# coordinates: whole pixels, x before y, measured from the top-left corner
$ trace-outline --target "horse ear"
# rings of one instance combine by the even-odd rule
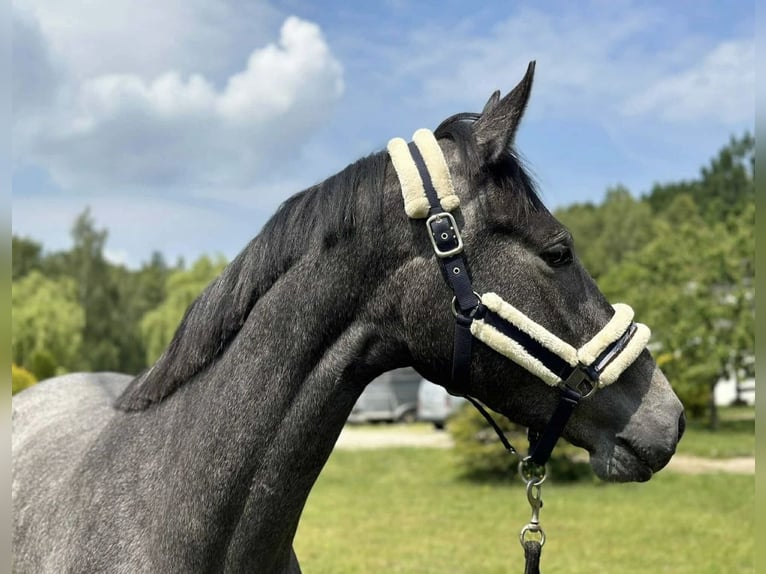
[[[499,100],[499,92],[495,92],[486,104],[481,116],[474,124],[474,133],[478,144],[488,162],[496,161],[510,147],[519,125],[530,95],[534,77],[535,61],[529,63],[525,76],[519,84],[503,98]]]
[[[490,97],[484,107],[482,113],[482,115],[486,114],[499,103],[501,94],[500,90],[496,90]]]

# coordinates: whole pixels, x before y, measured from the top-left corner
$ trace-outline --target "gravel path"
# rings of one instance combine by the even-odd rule
[[[372,449],[390,447],[416,447],[449,448],[454,445],[451,437],[446,431],[426,430],[421,430],[414,432],[409,431],[404,427],[383,427],[379,430],[366,427],[358,428],[346,425],[342,431],[336,444],[336,448],[347,449]]]
[[[336,448],[354,450],[393,447],[412,447],[449,448],[454,444],[448,432],[425,429],[410,431],[405,427],[400,426],[375,428],[365,427],[355,427],[347,425],[342,431],[336,444]],[[720,472],[740,474],[755,474],[755,457],[741,457],[725,459],[710,459],[685,455],[675,455],[670,462],[667,469],[680,473],[693,474]]]
[[[710,459],[685,455],[676,455],[671,460],[667,468],[676,472],[688,474],[697,474],[715,472],[722,472],[738,474],[755,474],[755,457],[739,457],[724,459]]]

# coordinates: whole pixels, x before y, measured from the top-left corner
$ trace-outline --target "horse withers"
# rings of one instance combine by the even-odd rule
[[[292,543],[304,504],[352,408],[367,383],[385,371],[410,365],[430,380],[451,389],[455,318],[449,304],[453,293],[442,275],[427,226],[404,211],[401,182],[387,153],[380,152],[357,161],[325,181],[288,199],[258,234],[190,306],[166,350],[152,367],[137,377],[110,373],[72,374],[42,382],[13,398],[13,561],[18,573],[161,572],[299,572]],[[574,254],[571,235],[542,204],[512,145],[531,90],[533,65],[522,81],[505,97],[493,94],[481,114],[459,114],[444,121],[434,132],[456,199],[450,207],[470,269],[464,269],[477,293],[493,292],[531,321],[575,347],[582,347],[616,315]],[[645,481],[668,463],[683,430],[682,406],[646,349],[626,365],[616,381],[580,402],[563,430],[563,437],[588,451],[595,474],[608,481]],[[557,387],[483,342],[475,342],[467,359],[471,370],[466,392],[517,423],[543,429],[560,399]]]

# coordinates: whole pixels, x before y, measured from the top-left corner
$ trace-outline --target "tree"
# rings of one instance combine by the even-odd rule
[[[137,373],[146,367],[146,344],[141,332],[141,321],[146,314],[160,305],[165,297],[165,284],[170,272],[161,254],[155,251],[148,263],[144,263],[139,270],[134,271],[121,266],[111,266],[109,271],[113,282],[117,287],[119,304],[114,309],[115,326],[112,337],[119,351],[118,369],[122,372]]]
[[[190,269],[186,270],[180,269],[172,273],[167,280],[166,289],[167,297],[160,305],[146,314],[141,322],[141,331],[146,347],[146,359],[149,364],[153,363],[160,355],[170,341],[187,308],[213,279],[218,276],[226,265],[225,259],[220,256],[214,259],[204,256],[194,263]]]
[[[599,207],[592,204],[578,204],[557,211],[556,215],[562,223],[568,227],[575,240],[576,251],[581,261],[590,274],[597,280],[610,268],[618,264],[629,254],[640,248],[651,236],[652,211],[645,202],[635,199],[625,187],[619,186],[607,191],[603,202]]]
[[[84,311],[77,301],[77,288],[73,280],[68,278],[52,279],[46,278],[38,271],[33,271],[22,279],[13,283],[12,290],[12,356],[15,363],[26,366],[31,362],[35,354],[42,352],[50,353],[55,360],[56,365],[71,369],[79,359],[82,347],[82,330],[85,323]]]
[[[753,223],[754,205],[729,221],[708,225],[691,195],[676,196],[653,226],[654,239],[606,274],[601,281],[602,289],[609,299],[631,301],[639,319],[653,327],[653,340],[660,364],[692,416],[699,416],[709,407],[711,426],[717,425],[717,413],[713,399],[714,388],[720,379],[748,369],[754,352],[753,260],[754,256]]]
[[[120,328],[116,315],[120,303],[118,290],[109,272],[109,266],[103,254],[108,232],[104,229],[98,230],[88,208],[78,216],[72,229],[73,248],[67,255],[67,272],[77,283],[77,298],[85,314],[85,323],[82,330],[82,338],[87,355],[80,358],[78,368],[85,370],[119,370],[119,349],[114,339],[115,331]]]
[[[42,251],[42,245],[29,238],[23,238],[13,235],[12,238],[12,280],[15,281],[21,279],[30,272],[34,270],[40,270],[43,264]]]

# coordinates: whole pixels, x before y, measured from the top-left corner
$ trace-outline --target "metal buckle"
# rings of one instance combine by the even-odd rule
[[[589,397],[598,389],[598,379],[593,379],[587,370],[586,366],[579,364],[573,371],[567,379],[560,384],[560,386],[569,388],[580,394],[582,399]]]
[[[448,212],[440,212],[431,216],[425,221],[428,229],[428,235],[437,257],[444,258],[463,252],[463,241],[456,222],[453,216]],[[439,221],[444,218],[447,219],[450,225],[450,230],[454,233],[454,237],[457,241],[457,246],[451,249],[444,251],[441,250],[437,244],[431,226],[432,222]],[[448,236],[443,239],[448,239]]]

